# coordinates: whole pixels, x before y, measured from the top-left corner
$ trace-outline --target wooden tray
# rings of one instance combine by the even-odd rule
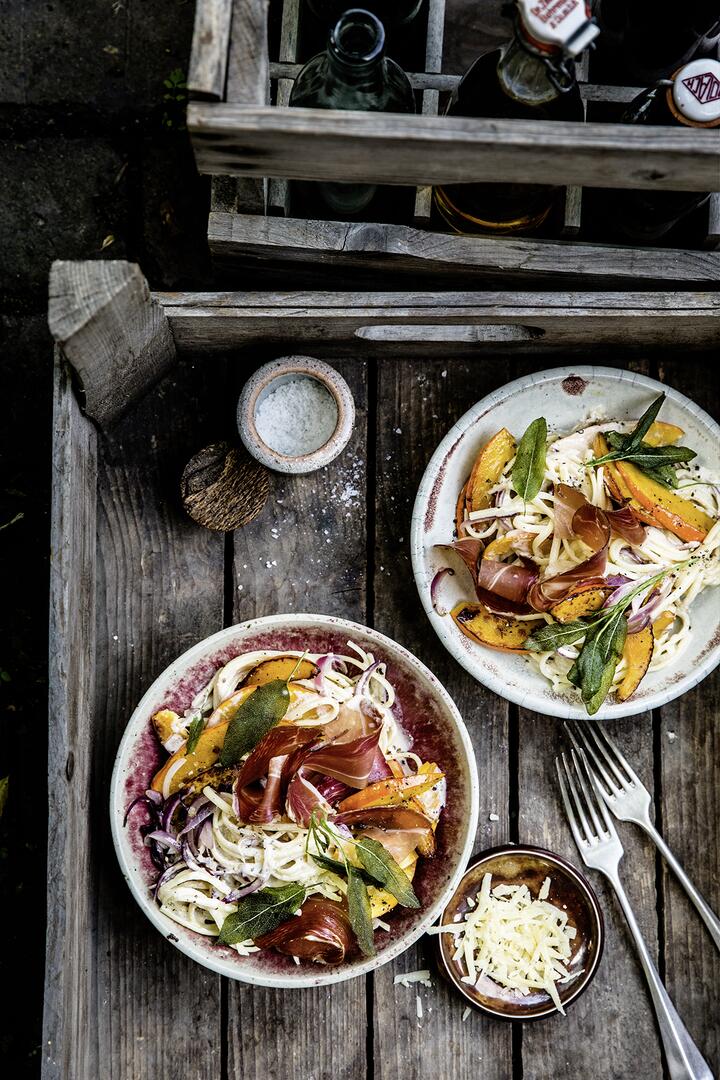
[[[509,25],[495,0],[479,15],[463,0],[427,0],[417,23],[425,38],[419,57],[424,69],[411,73],[422,113],[416,116],[287,108],[294,78],[299,73],[305,0],[247,0],[233,7],[232,0],[199,0],[188,84],[192,97],[187,120],[200,170],[216,176],[207,236],[215,258],[230,265],[240,260],[283,264],[293,261],[371,273],[379,269],[442,277],[506,278],[517,284],[548,279],[582,284],[642,288],[668,282],[702,285],[720,280],[720,254],[708,252],[720,243],[720,196],[712,196],[698,237],[680,229],[682,247],[664,248],[602,243],[603,236],[589,229],[583,186],[707,190],[717,186],[720,132],[678,127],[632,127],[606,121],[639,92],[639,88],[590,82],[588,56],[579,65],[580,86],[589,121],[584,124],[438,117],[469,59],[444,40],[446,20],[463,16],[479,32],[471,57],[507,38]],[[537,182],[564,178],[567,184],[560,240],[460,237],[440,230],[432,215],[432,184],[466,180],[502,180],[512,175],[532,175]],[[287,178],[360,180],[415,187],[415,197],[388,222],[318,221],[292,215]],[[268,16],[280,24],[268,45]]]
[[[48,950],[42,1059],[45,1080],[177,1080],[183,1078],[419,1080],[429,1075],[466,1080],[505,1080],[512,1075],[561,1078],[624,1076],[641,1060],[643,1078],[662,1078],[659,1045],[642,977],[615,902],[597,875],[591,875],[605,912],[608,941],[599,976],[566,1017],[519,1029],[473,1014],[463,1021],[463,1004],[436,975],[429,938],[371,977],[327,989],[281,992],[224,982],[180,955],[145,921],[120,876],[109,836],[108,783],[120,735],[140,695],[174,656],[224,625],[277,611],[322,611],[370,623],[409,647],[438,674],[464,713],[476,749],[482,787],[477,849],[512,838],[542,844],[580,863],[560,808],[552,758],[562,743],[561,722],[521,711],[477,685],[444,651],[426,624],[412,580],[408,549],[410,511],[425,464],[450,425],[478,398],[523,373],[591,356],[665,379],[718,416],[715,354],[720,298],[700,295],[548,295],[348,296],[273,294],[151,295],[138,269],[123,262],[56,263],[50,286],[50,326],[58,344],[55,399],[50,633]],[[178,486],[183,464],[200,446],[234,432],[234,407],[242,382],[261,359],[289,350],[331,353],[354,393],[358,419],[350,446],[328,469],[307,477],[274,477],[272,499],[261,518],[233,536],[214,535],[194,525],[180,510]],[[719,671],[694,690],[656,713],[612,724],[612,731],[655,793],[658,818],[667,839],[713,907],[720,907],[717,827],[720,815]],[[625,883],[679,1010],[711,1066],[720,1067],[720,1030],[709,1019],[717,1014],[720,959],[696,914],[635,827],[622,825]],[[427,966],[434,988],[394,986],[393,976]],[[82,412],[72,384],[80,379],[89,415]],[[525,326],[544,330],[544,337],[509,333]]]

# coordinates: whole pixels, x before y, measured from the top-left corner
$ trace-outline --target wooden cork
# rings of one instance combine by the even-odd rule
[[[202,526],[212,530],[227,532],[240,528],[255,519],[261,512],[269,496],[270,482],[269,471],[242,448],[234,446],[227,442],[219,442],[208,445],[192,457],[183,471],[181,482],[181,496],[184,508],[192,519]]]

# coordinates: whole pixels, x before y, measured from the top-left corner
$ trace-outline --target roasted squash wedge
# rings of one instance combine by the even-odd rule
[[[309,660],[301,660],[298,665],[298,658],[288,657],[280,657],[265,660],[252,669],[242,683],[242,687],[259,686],[278,679],[287,681],[292,676],[297,680],[313,678],[317,672],[317,666]]]
[[[452,619],[463,634],[476,643],[505,651],[524,652],[523,646],[535,627],[533,621],[521,621],[493,613],[479,603],[459,603],[451,612]]]
[[[371,915],[373,919],[381,917],[396,906],[399,901],[386,890],[371,886],[368,889],[371,911]],[[417,853],[412,853],[399,865],[411,881],[414,877],[418,859]]]
[[[656,639],[662,636],[665,631],[675,620],[675,615],[669,611],[665,611],[660,614],[653,622],[652,626],[653,634]]]
[[[585,586],[576,590],[563,600],[552,607],[550,613],[557,622],[568,623],[591,614],[599,610],[612,590],[608,588],[593,586]]]
[[[626,488],[630,491],[632,499],[648,510],[660,525],[685,541],[703,541],[714,524],[714,520],[693,504],[649,477],[629,461],[617,461],[612,464]]]
[[[662,446],[671,445],[676,442],[684,435],[684,431],[678,426],[660,421],[655,421],[648,430],[643,441],[649,445],[654,446]]]
[[[616,696],[619,701],[625,701],[634,693],[646,673],[652,658],[654,646],[654,639],[652,629],[648,626],[637,633],[628,635],[626,639],[623,654],[628,666],[624,677],[616,691]]]
[[[180,715],[170,709],[161,709],[152,716],[152,723],[159,740],[163,745],[176,734],[175,727]]]
[[[185,742],[168,760],[154,777],[151,788],[162,793],[166,777],[170,771],[182,758],[186,759],[174,772],[168,787],[168,794],[174,794],[200,773],[214,766],[219,759],[228,725],[230,721],[226,720],[211,728],[205,728],[199,738],[194,751],[186,757]]]
[[[494,435],[481,449],[475,461],[466,489],[466,509],[471,512],[489,507],[489,491],[498,481],[505,467],[516,453],[516,444],[512,435],[504,427]]]

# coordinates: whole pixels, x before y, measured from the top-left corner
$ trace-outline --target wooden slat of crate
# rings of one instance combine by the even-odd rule
[[[513,286],[548,281],[560,288],[564,282],[571,288],[590,285],[621,288],[658,287],[663,282],[713,288],[720,280],[720,253],[661,248],[636,248],[585,243],[581,241],[550,243],[527,238],[464,237],[418,229],[407,226],[308,220],[303,218],[267,218],[262,216],[216,212],[209,215],[208,240],[216,261],[230,267],[242,260],[248,265],[253,262],[304,263],[347,269],[401,272],[425,275],[451,283],[452,278],[502,278]],[[566,212],[566,224],[573,220]]]
[[[401,185],[424,185],[503,180],[509,175],[532,175],[536,183],[591,184],[596,187],[707,191],[716,187],[720,132],[660,126],[512,120],[503,121],[452,116],[441,120],[427,116],[295,108],[254,107],[228,103],[190,102],[186,115],[200,172],[315,180],[354,181]]]

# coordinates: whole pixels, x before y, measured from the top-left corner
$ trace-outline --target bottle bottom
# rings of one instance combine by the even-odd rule
[[[485,185],[463,185],[459,187],[435,187],[433,193],[433,200],[438,213],[454,232],[463,234],[509,235],[535,231],[546,221],[556,201],[552,194],[552,189],[547,189],[548,197],[531,208],[498,208],[493,212],[490,197],[486,202],[478,197]],[[471,190],[474,196],[463,208],[457,204],[456,199]]]

